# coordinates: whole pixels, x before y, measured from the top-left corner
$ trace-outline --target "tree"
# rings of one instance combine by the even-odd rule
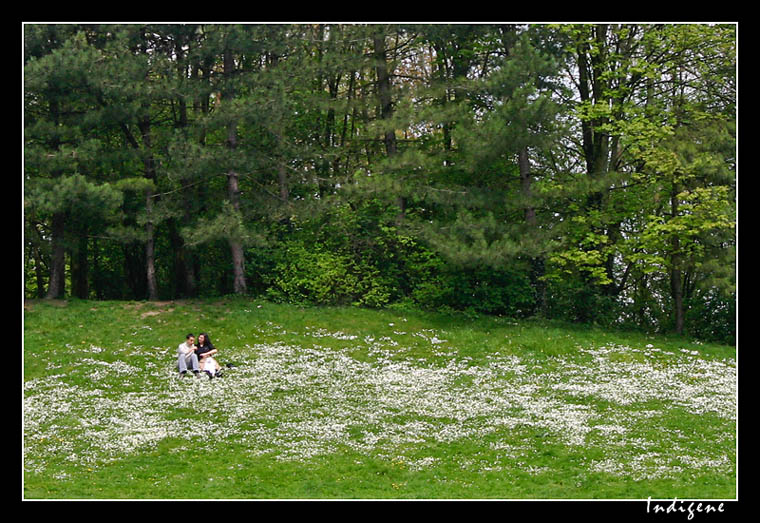
[[[714,87],[728,80],[729,90],[734,53],[730,50],[735,35],[730,31],[706,31],[698,26],[662,34],[670,44],[682,51],[669,76],[663,79],[670,95],[663,105],[670,117],[660,132],[661,139],[654,143],[644,144],[636,150],[642,161],[643,178],[653,184],[653,201],[661,202],[647,217],[646,223],[637,239],[635,259],[641,260],[645,271],[662,270],[669,275],[674,330],[678,333],[685,331],[686,303],[699,282],[696,276],[708,267],[720,274],[714,262],[721,259],[732,266],[735,219],[735,160],[735,138],[732,122],[736,105],[730,93]],[[710,278],[712,284],[732,289],[732,270],[721,279]]]
[[[646,216],[679,216],[687,208],[681,206],[683,187],[675,172],[682,172],[689,160],[679,156],[676,136],[689,134],[703,144],[703,152],[711,147],[692,122],[718,117],[715,108],[722,105],[720,121],[731,123],[731,61],[735,55],[730,29],[698,25],[599,25],[559,27],[569,58],[568,72],[574,80],[578,101],[573,105],[579,128],[578,150],[583,152],[585,177],[568,177],[554,187],[572,196],[566,212],[562,214],[566,230],[564,246],[552,258],[553,267],[562,271],[580,270],[588,286],[598,286],[606,296],[618,296],[627,289],[630,276],[642,269],[638,266],[646,249],[639,240],[654,225]],[[669,269],[676,332],[683,331],[682,261],[681,243],[684,239],[671,234]],[[714,160],[726,157],[726,138],[720,138],[716,144]],[[688,93],[705,100],[703,108],[695,112],[696,107],[683,96]],[[730,199],[730,191],[719,191],[713,194],[712,201]],[[730,168],[722,176],[724,184],[730,179]],[[671,202],[666,212],[664,201]],[[725,226],[731,220],[719,220]]]
[[[506,26],[470,33],[458,43],[470,41],[470,48],[458,47],[451,55],[447,68],[456,74],[452,82],[443,85],[454,86],[454,97],[421,113],[434,122],[442,122],[444,158],[443,165],[432,170],[441,175],[428,177],[424,205],[435,205],[451,209],[448,215],[439,213],[429,226],[419,221],[423,237],[459,267],[487,267],[498,270],[527,265],[523,270],[530,273],[536,292],[533,299],[538,308],[542,306],[543,294],[540,283],[543,270],[543,258],[550,248],[550,236],[539,220],[542,204],[533,187],[540,164],[557,139],[559,107],[552,98],[552,77],[557,69],[553,59],[532,45],[530,31]],[[430,184],[436,178],[442,182]]]
[[[512,314],[537,313],[582,321],[602,321],[730,336],[730,305],[735,296],[735,26],[718,24],[416,25],[380,24],[201,24],[53,25],[25,26],[25,253],[29,295],[63,295],[147,298],[272,292],[299,298],[303,281],[318,285],[311,295],[377,306],[397,300]],[[705,320],[692,321],[712,307],[724,311]],[[344,285],[308,271],[345,276]]]
[[[96,170],[95,159],[101,147],[101,141],[88,135],[86,115],[95,100],[86,93],[97,54],[90,48],[82,35],[58,26],[43,26],[31,30],[25,40],[26,61],[25,66],[25,184],[26,208],[39,219],[48,215],[49,235],[52,246],[49,281],[46,298],[58,298],[64,295],[66,251],[73,248],[72,236],[79,235],[85,242],[77,242],[80,255],[86,256],[86,231],[89,225],[86,221],[76,220],[77,200],[98,192],[82,182],[79,172]],[[66,191],[67,184],[73,180],[81,190]],[[78,294],[86,294],[80,282]],[[74,226],[79,226],[80,230],[75,234]]]

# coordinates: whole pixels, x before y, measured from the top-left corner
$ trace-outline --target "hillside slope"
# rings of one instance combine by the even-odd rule
[[[733,498],[736,494],[736,360],[734,348],[632,333],[613,333],[587,327],[495,318],[470,319],[418,312],[340,308],[306,308],[240,299],[162,303],[128,302],[32,302],[24,310],[24,444],[25,496],[32,498],[439,498],[561,499]],[[214,380],[177,377],[174,356],[186,333],[208,332],[226,369],[224,377]]]

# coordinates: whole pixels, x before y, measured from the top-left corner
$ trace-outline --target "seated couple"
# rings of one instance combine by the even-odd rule
[[[181,377],[185,375],[189,368],[198,378],[201,370],[208,375],[210,379],[214,377],[221,377],[221,367],[213,357],[218,351],[212,344],[210,339],[206,333],[200,333],[196,344],[194,334],[187,334],[186,341],[178,346],[178,369]]]

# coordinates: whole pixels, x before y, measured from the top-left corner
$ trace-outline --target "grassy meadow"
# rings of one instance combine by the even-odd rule
[[[372,310],[349,307],[302,307],[234,298],[168,302],[31,301],[24,305],[23,388],[23,494],[25,499],[642,499],[736,499],[736,347],[706,344],[681,338],[620,332],[542,321],[465,317],[400,310]],[[220,364],[233,364],[220,379],[177,377],[176,350],[187,332],[207,332],[219,351]]]

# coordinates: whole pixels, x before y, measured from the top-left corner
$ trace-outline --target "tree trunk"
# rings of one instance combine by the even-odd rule
[[[188,262],[188,250],[178,230],[177,221],[172,218],[169,222],[170,240],[174,254],[174,277],[176,282],[175,289],[175,295],[186,297],[194,297],[196,292],[196,284],[192,264]],[[175,125],[182,133],[187,140],[188,116],[188,109],[185,96],[177,95],[178,114]],[[188,72],[183,62],[185,51],[179,38],[175,43],[174,51],[177,57],[177,78],[183,78]],[[191,217],[186,207],[180,222],[185,225],[189,224]],[[194,80],[198,80],[198,67],[190,67],[189,71]],[[190,198],[188,187],[182,187],[183,198]]]
[[[526,222],[530,227],[532,229],[536,227],[536,216],[535,209],[530,202],[532,198],[531,177],[530,166],[527,148],[522,148],[519,152],[518,157],[518,161],[521,183],[521,191],[523,197],[527,203],[524,209],[524,217]]]
[[[675,233],[671,240],[671,246],[672,250],[671,259],[670,284],[674,310],[674,326],[675,332],[679,335],[683,333],[684,325],[685,321],[683,291],[682,256],[680,252],[680,242],[678,237]],[[671,210],[673,218],[677,217],[679,209],[678,200],[678,189],[674,186],[671,196]]]
[[[230,238],[228,243],[230,248],[233,265],[233,292],[236,294],[245,294],[247,290],[244,269],[244,256],[243,247],[240,241],[234,238]],[[239,177],[233,168],[227,172],[228,182],[228,198],[234,210],[238,212],[240,208],[239,199]],[[230,78],[234,70],[234,60],[231,50],[226,49],[224,53],[223,65],[225,77]],[[228,127],[227,146],[230,151],[234,151],[237,144],[237,127],[236,122],[232,121]],[[225,94],[229,98],[234,97],[234,92],[231,87]]]
[[[673,256],[673,261],[674,265],[671,269],[670,276],[671,291],[673,300],[674,310],[674,330],[679,335],[683,333],[684,325],[684,310],[682,284],[682,271],[675,265],[677,256]]]
[[[124,260],[124,270],[126,277],[126,282],[131,292],[132,299],[144,299],[146,292],[145,263],[145,249],[136,241],[131,243],[122,245],[122,249]]]
[[[93,240],[92,252],[93,250],[93,281],[95,296],[96,300],[103,300],[103,295],[102,286],[100,274],[101,274],[100,261],[100,251],[98,239],[95,237]]]
[[[276,123],[273,131],[277,141],[277,148],[275,152],[279,193],[279,197],[283,203],[287,203],[289,196],[289,190],[285,149],[284,132],[284,123],[286,118],[283,113]],[[280,59],[279,55],[272,52],[269,56],[269,63],[272,68],[276,67],[279,63]],[[289,222],[289,218],[285,218],[284,222]],[[324,147],[328,147],[327,141]],[[325,176],[330,176],[326,172]]]
[[[289,189],[287,175],[287,167],[284,158],[280,158],[278,161],[278,179],[280,198],[284,204],[288,202],[289,196]]]
[[[44,277],[42,261],[42,258],[39,247],[35,246],[32,248],[33,252],[35,267],[36,284],[37,292],[36,294],[38,298],[43,298],[45,294],[44,283],[43,285]]]
[[[76,259],[76,263],[72,263],[72,294],[81,299],[87,299],[89,296],[89,288],[88,281],[89,277],[88,254],[88,241],[85,228],[82,232],[76,249],[75,256],[71,258]]]
[[[147,288],[148,296],[148,301],[158,301],[158,296],[155,265],[155,248],[153,214],[153,201],[154,197],[153,190],[149,188],[146,191],[146,223],[145,227],[146,237],[145,247]],[[152,144],[150,132],[150,125],[149,116],[146,115],[139,123],[144,149],[145,156],[144,163],[144,176],[155,183],[156,179],[154,160],[152,153]]]
[[[195,297],[197,293],[197,283],[196,274],[194,268],[194,258],[189,251],[182,238],[180,236],[180,247],[179,251],[181,260],[181,267],[184,271],[182,276],[184,279],[184,289],[186,297]],[[191,217],[189,211],[185,208],[184,220],[186,224],[190,223]]]
[[[55,213],[52,219],[52,256],[50,270],[50,279],[46,296],[47,299],[57,299],[63,297],[65,289],[65,247],[63,243],[63,237],[65,229],[65,217],[63,213]]]
[[[166,223],[167,225],[170,248],[173,255],[172,271],[174,284],[173,295],[176,298],[187,296],[187,290],[185,278],[184,249],[182,239],[178,231],[177,218],[169,218]]]
[[[50,266],[50,276],[46,298],[49,299],[57,299],[64,297],[65,287],[65,250],[64,239],[66,216],[64,212],[55,212],[52,218],[52,254]],[[54,124],[59,126],[59,107],[57,101],[51,99],[50,104],[50,111]],[[54,137],[51,141],[50,146],[52,150],[58,152],[60,145],[58,138]],[[53,174],[53,178],[58,178],[62,173],[57,169]]]
[[[376,33],[373,38],[374,50],[375,67],[377,78],[377,90],[378,100],[380,104],[381,118],[386,121],[391,118],[393,113],[391,92],[390,75],[388,70],[385,43],[385,36],[381,33]],[[391,129],[384,131],[384,136],[383,141],[388,155],[392,155],[396,153],[396,141],[395,132]]]
[[[388,120],[392,117],[393,113],[390,76],[387,63],[387,54],[385,44],[385,36],[383,32],[383,28],[380,26],[373,36],[373,42],[377,91],[378,101],[380,105],[380,115],[382,120]],[[397,151],[397,143],[394,128],[384,130],[383,140],[388,157],[395,155]],[[406,201],[403,195],[397,195],[397,203],[400,210],[396,221],[400,221],[405,217]]]
[[[146,231],[147,239],[145,245],[146,269],[148,301],[158,301],[158,296],[155,266],[155,251],[154,226],[151,220],[153,201],[152,191],[148,190],[146,196],[146,212],[149,220],[146,224]]]
[[[244,254],[241,242],[234,238],[230,238],[228,243],[230,248],[233,265],[233,292],[236,294],[245,294],[247,290],[244,269]],[[239,211],[239,196],[238,175],[233,171],[228,172],[228,196],[234,210]]]
[[[607,25],[597,24],[591,30],[591,36],[596,40],[597,48],[592,50],[588,42],[582,43],[578,52],[579,93],[582,102],[590,102],[594,104],[608,103],[607,94],[609,87],[609,81],[606,77],[603,69],[606,52]],[[603,125],[609,122],[604,117],[598,117],[591,120],[584,119],[581,123],[582,131],[582,147],[588,175],[592,178],[596,178],[606,174],[609,164],[610,136],[603,129]],[[593,209],[601,209],[603,193],[599,191],[594,191],[589,195],[588,202],[589,207]]]
[[[524,210],[524,219],[529,228],[530,233],[537,232],[536,210],[532,203],[532,182],[529,158],[527,148],[522,148],[519,152],[518,157],[518,161],[521,183],[521,193],[526,203]],[[545,259],[541,256],[531,256],[530,261],[531,268],[529,276],[531,285],[534,290],[536,302],[536,309],[542,313],[545,313],[546,296],[546,286],[542,278],[545,272]]]

